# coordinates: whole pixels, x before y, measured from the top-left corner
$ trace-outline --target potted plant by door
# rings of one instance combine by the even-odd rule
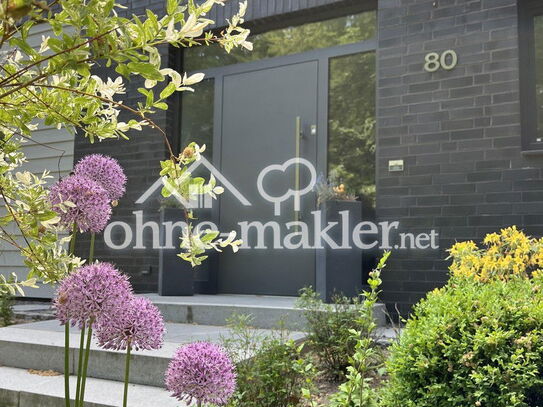
[[[186,222],[184,209],[177,201],[169,199],[163,201],[161,206],[160,237],[161,246],[159,258],[159,275],[158,294],[162,296],[191,296],[196,293],[205,294],[217,294],[217,256],[215,252],[209,253],[208,259],[200,266],[193,268],[190,263],[181,259],[178,255],[180,251],[180,241]],[[198,220],[208,220],[211,216],[211,210],[205,209],[198,209]]]
[[[355,297],[359,295],[363,287],[362,252],[358,247],[351,247],[351,239],[347,242],[342,242],[342,233],[352,237],[353,227],[362,221],[362,202],[353,194],[347,192],[344,185],[332,179],[320,177],[316,187],[318,199],[318,205],[321,212],[322,228],[334,221],[341,227],[331,228],[328,234],[341,247],[333,248],[326,245],[321,249],[317,249],[316,270],[316,290],[326,302],[331,302],[334,295],[340,295],[348,297]],[[350,229],[344,231],[348,224]],[[341,248],[343,244],[350,247]]]

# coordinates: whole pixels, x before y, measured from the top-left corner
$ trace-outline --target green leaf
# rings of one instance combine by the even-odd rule
[[[167,3],[167,13],[170,15],[172,15],[176,10],[178,6],[178,1],[176,0],[168,0]]]
[[[140,74],[142,76],[146,79],[154,80],[159,81],[163,81],[164,77],[155,66],[149,63],[139,62],[131,62],[127,64],[128,69],[129,69],[134,73]]]
[[[160,99],[165,99],[175,92],[176,88],[175,84],[174,83],[170,83],[161,91],[160,95]]]
[[[19,38],[15,37],[10,40],[10,44],[13,46],[17,46],[18,47],[24,52],[29,55],[35,55],[36,53],[34,49],[25,41]]]
[[[220,232],[218,231],[208,231],[201,239],[202,242],[206,243],[211,242],[214,240],[219,236]]]
[[[165,187],[164,186],[161,190],[161,192],[162,196],[166,198],[171,196],[172,195],[169,189]]]
[[[144,88],[138,88],[138,92],[146,96],[146,106],[152,106],[154,103],[154,94],[152,90],[148,90]]]
[[[79,63],[81,64],[77,64],[77,71],[81,76],[85,77],[89,77],[90,75],[90,70],[88,64],[84,63]]]
[[[127,78],[129,77],[131,72],[129,68],[124,64],[118,64],[116,68],[115,69],[116,72],[120,74],[124,77]]]
[[[168,104],[164,102],[159,102],[152,105],[155,107],[162,110],[168,110]]]

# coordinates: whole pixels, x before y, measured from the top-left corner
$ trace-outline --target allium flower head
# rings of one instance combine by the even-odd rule
[[[172,392],[172,396],[181,401],[190,402],[194,400],[204,404],[208,403],[218,405],[225,405],[236,389],[236,376],[233,363],[220,346],[206,342],[197,342],[183,346],[177,350],[168,368],[165,381],[167,389]]]
[[[92,321],[95,321],[115,308],[117,304],[127,302],[133,295],[132,288],[126,276],[118,271],[112,264],[98,262],[93,264],[82,267],[75,272],[67,276],[61,283],[58,289],[53,303],[57,318],[64,324],[71,323],[72,327],[77,324],[80,328]]]
[[[162,347],[165,330],[163,318],[158,308],[149,300],[143,297],[132,297],[126,302],[119,302],[111,312],[101,318],[98,322],[96,332],[96,336],[100,345],[106,349],[123,350],[127,349],[128,345],[134,349],[156,350]]]
[[[70,228],[75,222],[80,230],[84,232],[99,232],[104,229],[111,215],[111,209],[110,200],[107,191],[96,182],[88,178],[77,175],[71,175],[59,181],[52,186],[49,195],[49,199],[54,209],[60,217],[61,223],[64,227]]]
[[[127,179],[122,168],[119,164],[117,160],[111,157],[98,154],[92,154],[82,158],[74,167],[74,173],[91,179],[101,185],[107,192],[111,201],[119,200],[125,194],[125,186]]]

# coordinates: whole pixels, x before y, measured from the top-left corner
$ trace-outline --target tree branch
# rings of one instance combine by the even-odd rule
[[[85,96],[94,98],[99,100],[105,103],[110,103],[135,115],[139,117],[144,121],[145,121],[153,128],[160,131],[164,139],[166,145],[171,156],[175,156],[172,146],[167,137],[166,132],[151,119],[149,118],[143,113],[131,107],[107,98],[97,95],[96,95],[76,89],[73,89],[55,85],[41,84],[36,84],[33,86],[39,87],[55,89],[61,90],[74,93]]]

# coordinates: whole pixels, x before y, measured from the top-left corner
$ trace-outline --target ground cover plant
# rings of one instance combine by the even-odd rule
[[[302,405],[304,400],[311,399],[316,371],[311,359],[304,354],[304,345],[288,338],[288,332],[279,326],[269,334],[251,328],[252,317],[245,315],[234,315],[229,319],[230,336],[222,339],[222,344],[236,364],[238,386],[232,398],[227,405],[231,407],[292,407]]]

